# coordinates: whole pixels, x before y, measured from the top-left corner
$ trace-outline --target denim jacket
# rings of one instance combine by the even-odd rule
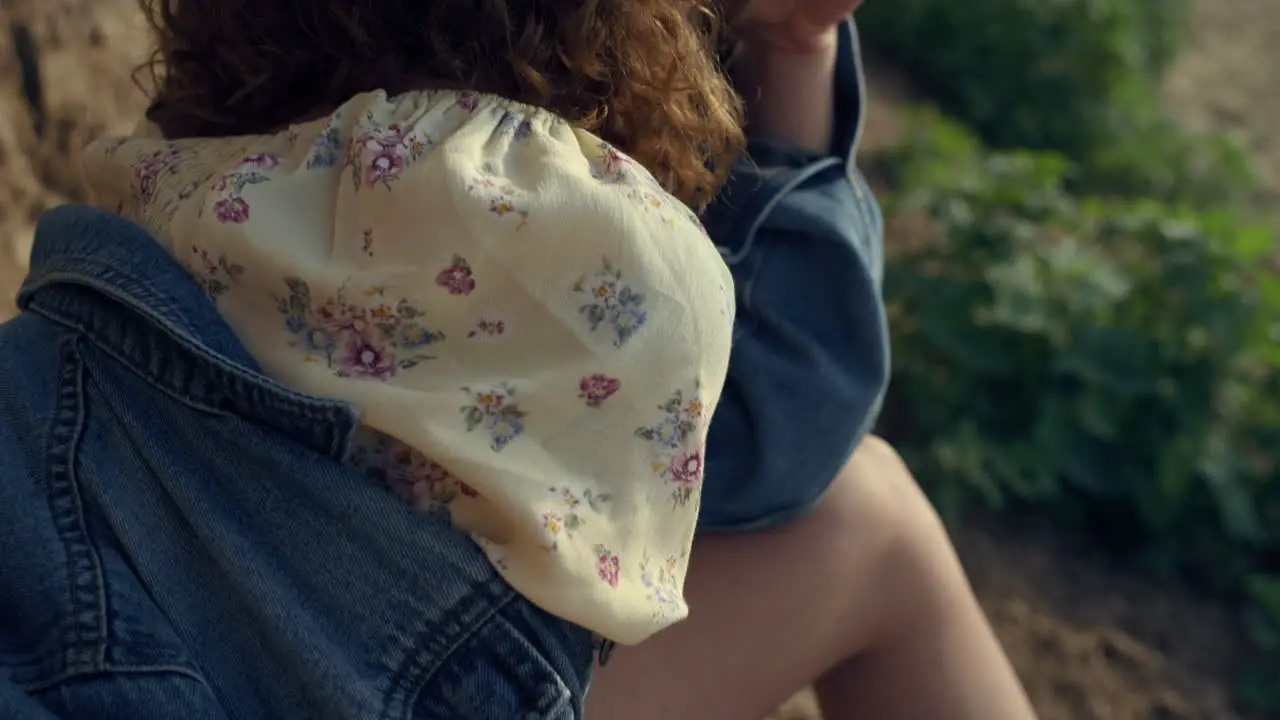
[[[711,425],[700,524],[702,530],[745,530],[791,520],[814,505],[874,423],[888,383],[889,364],[887,327],[881,293],[884,229],[879,207],[853,161],[865,117],[866,91],[856,30],[851,20],[842,27],[836,78],[836,130],[831,152],[823,154],[751,137],[747,155],[736,164],[728,183],[703,220],[734,274],[738,305],[733,348],[725,390]]]

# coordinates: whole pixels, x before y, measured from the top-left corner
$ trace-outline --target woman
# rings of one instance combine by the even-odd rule
[[[559,633],[494,575],[482,555],[442,524],[428,525],[392,501],[372,496],[339,464],[358,419],[343,405],[298,395],[267,381],[191,283],[134,227],[72,207],[43,220],[20,317],[0,330],[0,452],[4,457],[0,573],[9,589],[1,597],[0,715],[19,717],[283,716],[572,717],[587,680],[579,667],[592,650],[577,633]],[[869,439],[845,462],[879,402],[884,373],[882,320],[876,303],[878,215],[843,175],[862,108],[836,107],[832,87],[857,87],[854,35],[837,27],[849,4],[809,2],[755,18],[759,33],[739,58],[744,86],[759,88],[750,130],[784,142],[756,142],[752,159],[796,182],[775,188],[754,171],[740,172],[709,221],[738,276],[742,306],[729,397],[713,431],[708,500],[687,589],[693,617],[636,648],[619,649],[597,674],[586,709],[596,717],[756,717],[816,679],[829,717],[1030,717],[1031,712],[975,604],[937,520],[890,449]],[[816,273],[829,313],[799,302],[797,268]],[[818,395],[782,379],[824,370],[831,398],[817,414]],[[768,407],[787,386],[809,401],[791,418]],[[850,225],[805,224],[843,209]],[[736,534],[710,533],[784,524],[783,528]],[[789,423],[811,430],[783,440]],[[795,455],[815,459],[811,467],[794,466]],[[795,117],[818,121],[812,126],[789,126]],[[832,340],[832,328],[857,337]]]

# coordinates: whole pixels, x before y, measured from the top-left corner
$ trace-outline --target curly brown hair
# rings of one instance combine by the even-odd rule
[[[138,0],[157,38],[157,48],[149,64],[154,91],[147,115],[169,139],[268,133],[332,110],[359,93],[383,88],[389,95],[416,89],[454,88],[479,91],[546,108],[624,150],[647,167],[670,192],[692,206],[703,206],[714,194],[743,143],[741,103],[716,60],[715,45],[721,24],[713,3],[702,0]]]

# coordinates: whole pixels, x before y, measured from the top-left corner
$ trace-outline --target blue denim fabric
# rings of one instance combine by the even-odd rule
[[[865,113],[865,89],[855,25],[850,20],[842,29],[836,78],[836,133],[830,154],[817,153],[753,137],[746,156],[736,164],[728,184],[703,220],[734,273],[738,302],[734,343],[725,392],[711,424],[700,523],[701,530],[751,530],[795,519],[815,504],[874,423],[887,386],[889,373],[888,336],[881,292],[884,230],[879,207],[853,161]]]
[[[195,284],[144,231],[116,217],[80,206],[47,213],[38,226],[31,273],[19,298],[24,312],[0,330],[0,718],[220,719],[227,718],[491,718],[579,718],[592,663],[594,637],[531,606],[499,578],[476,547],[439,518],[410,510],[341,463],[359,418],[351,406],[294,393],[265,378]]]

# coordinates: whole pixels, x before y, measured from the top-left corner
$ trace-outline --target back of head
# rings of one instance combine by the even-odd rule
[[[491,93],[547,109],[623,149],[647,167],[668,191],[693,206],[705,203],[714,193],[742,142],[740,105],[713,53],[719,18],[706,0],[139,0],[157,36],[154,96],[147,115],[170,138],[268,133],[335,108],[356,94],[381,88],[391,94],[418,89],[453,88]]]

